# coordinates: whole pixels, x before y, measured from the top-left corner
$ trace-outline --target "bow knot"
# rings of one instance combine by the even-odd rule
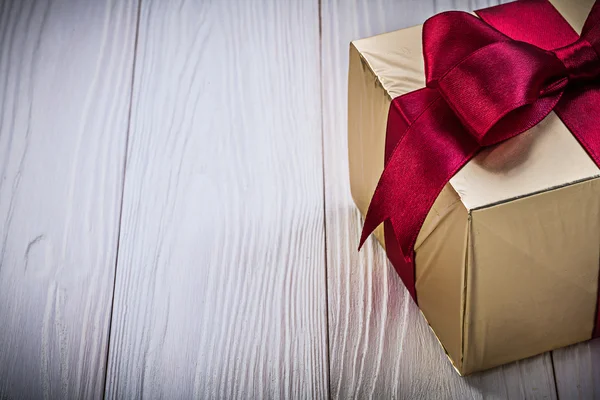
[[[568,72],[569,81],[579,81],[597,79],[600,77],[600,59],[594,48],[586,38],[581,38],[573,43],[564,47],[554,50],[553,52],[563,64]]]

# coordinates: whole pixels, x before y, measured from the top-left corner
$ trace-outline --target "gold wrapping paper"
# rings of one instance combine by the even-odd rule
[[[416,289],[420,308],[459,373],[466,374],[503,364],[591,338],[596,309],[600,252],[600,171],[555,114],[551,113],[544,121],[527,132],[482,152],[457,173],[439,195],[422,228],[416,243]],[[383,167],[386,122],[390,99],[425,86],[421,42],[421,25],[353,42],[350,47],[348,129],[351,191],[358,208],[365,214]],[[554,0],[551,2],[579,33],[594,1]],[[374,234],[385,247],[382,225]]]

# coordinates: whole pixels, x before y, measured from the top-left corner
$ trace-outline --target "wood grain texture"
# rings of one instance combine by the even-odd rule
[[[327,334],[321,124],[318,5],[317,0],[181,1],[143,0],[141,11],[123,211],[107,384],[107,398],[326,398],[328,393]]]
[[[600,399],[600,340],[596,339],[591,341],[553,351],[553,358],[558,394],[560,399]]]
[[[322,0],[322,58],[326,215],[326,227],[328,282],[330,369],[331,396],[335,398],[413,398],[446,399],[480,398],[515,399],[528,398],[551,399],[556,398],[551,357],[546,354],[464,378],[458,376],[395,272],[388,263],[383,250],[371,238],[360,253],[356,251],[362,220],[351,199],[348,180],[346,102],[347,90],[348,44],[352,40],[421,23],[434,13],[449,9],[474,9],[491,5],[483,1],[428,2],[383,0],[369,2],[362,1]]]
[[[27,398],[101,398],[103,392],[115,263],[132,72],[137,1],[11,0],[0,2],[0,215],[0,398],[16,399]]]

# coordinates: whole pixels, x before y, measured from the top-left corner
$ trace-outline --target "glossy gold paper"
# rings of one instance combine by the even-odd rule
[[[453,364],[462,375],[530,356],[591,338],[596,306],[600,251],[600,171],[555,114],[551,113],[544,121],[529,131],[506,142],[483,151],[456,174],[438,197],[423,226],[416,243],[416,289],[420,308],[445,349]],[[421,41],[421,27],[419,26],[352,42],[350,49],[349,90],[349,153],[352,196],[361,212],[365,214],[382,170],[387,116],[391,99],[424,86],[424,78]],[[553,4],[577,31],[581,29],[594,0],[579,1],[555,0]],[[383,231],[381,226],[375,234],[384,246]]]

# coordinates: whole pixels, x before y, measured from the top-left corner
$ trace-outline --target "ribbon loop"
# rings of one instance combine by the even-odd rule
[[[440,94],[479,144],[483,146],[491,145],[507,139],[514,135],[515,131],[521,131],[521,127],[514,127],[509,131],[497,132],[493,136],[488,134],[494,125],[514,111],[524,106],[534,104],[540,97],[557,91],[558,84],[566,75],[565,68],[553,54],[526,43],[515,41],[501,41],[483,47],[471,54],[447,72],[438,82],[438,89]],[[494,71],[494,73],[477,73],[480,71]],[[544,116],[552,110],[547,107]],[[529,121],[523,121],[523,126],[527,125]]]
[[[472,15],[457,11],[450,11],[433,16],[423,24],[423,52],[427,87],[433,88],[444,75],[457,64],[476,51],[491,44],[511,40],[507,36],[492,28],[488,24]]]

